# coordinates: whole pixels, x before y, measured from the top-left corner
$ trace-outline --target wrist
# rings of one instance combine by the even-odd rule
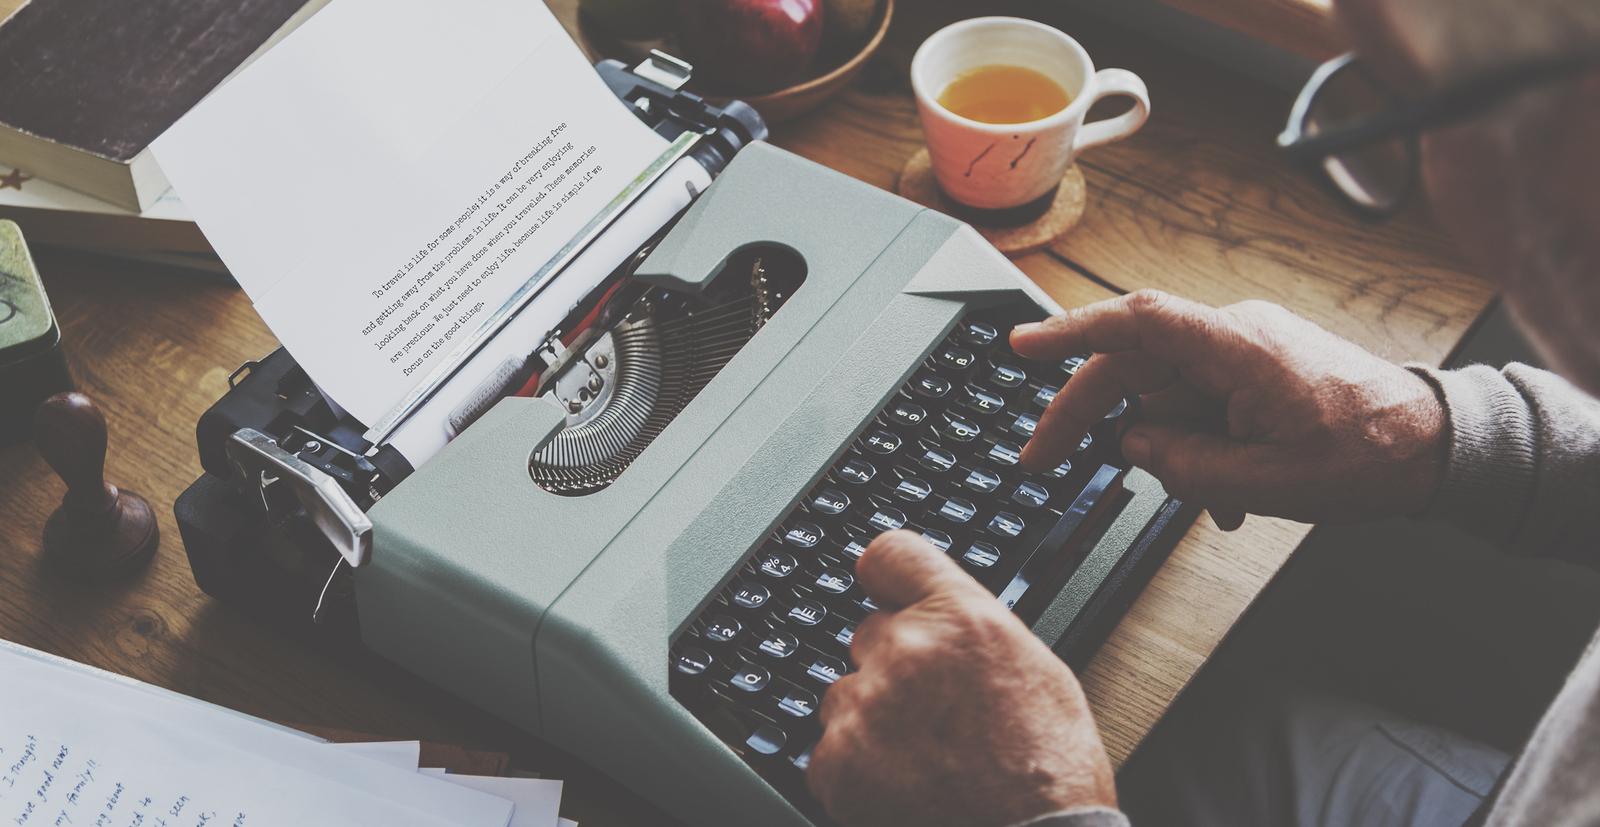
[[[1403,375],[1405,389],[1401,393],[1396,416],[1390,418],[1391,435],[1381,440],[1392,452],[1390,466],[1393,470],[1393,494],[1398,511],[1406,516],[1423,513],[1433,499],[1443,479],[1448,456],[1449,422],[1444,402],[1434,385],[1422,375],[1406,368]]]
[[[1129,822],[1126,816],[1114,807],[1092,805],[1088,806],[1073,807],[1048,813],[1010,825],[1010,827],[1128,827]]]

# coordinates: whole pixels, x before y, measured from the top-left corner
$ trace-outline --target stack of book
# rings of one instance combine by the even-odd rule
[[[227,272],[166,181],[149,150],[150,144],[205,96],[319,10],[329,0],[25,0],[0,0],[0,217],[15,220],[35,245],[68,247],[207,273]]]

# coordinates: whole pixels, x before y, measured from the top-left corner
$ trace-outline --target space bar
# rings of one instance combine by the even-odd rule
[[[1009,609],[1014,609],[1039,573],[1036,569],[1048,567],[1048,555],[1040,555],[1041,551],[1053,552],[1062,548],[1120,476],[1123,470],[1109,465],[1102,465],[1055,525],[1028,555],[1009,584],[999,594],[999,599]]]

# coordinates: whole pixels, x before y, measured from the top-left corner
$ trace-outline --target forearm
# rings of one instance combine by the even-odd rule
[[[1600,403],[1551,373],[1515,364],[1500,372],[1482,365],[1449,372],[1411,366],[1434,386],[1447,411],[1449,436],[1444,476],[1424,516],[1450,521],[1520,554],[1551,556],[1600,565]]]

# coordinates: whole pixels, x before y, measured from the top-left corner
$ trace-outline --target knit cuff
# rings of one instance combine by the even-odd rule
[[[1126,816],[1116,809],[1102,806],[1088,806],[1071,808],[1060,812],[1039,816],[1011,826],[1013,827],[1130,827],[1130,823]]]
[[[1449,521],[1501,543],[1511,540],[1523,522],[1536,480],[1538,423],[1527,401],[1499,371],[1481,364],[1450,372],[1410,363],[1406,367],[1429,382],[1442,401],[1448,418],[1449,447],[1445,473],[1430,505],[1421,516]]]

